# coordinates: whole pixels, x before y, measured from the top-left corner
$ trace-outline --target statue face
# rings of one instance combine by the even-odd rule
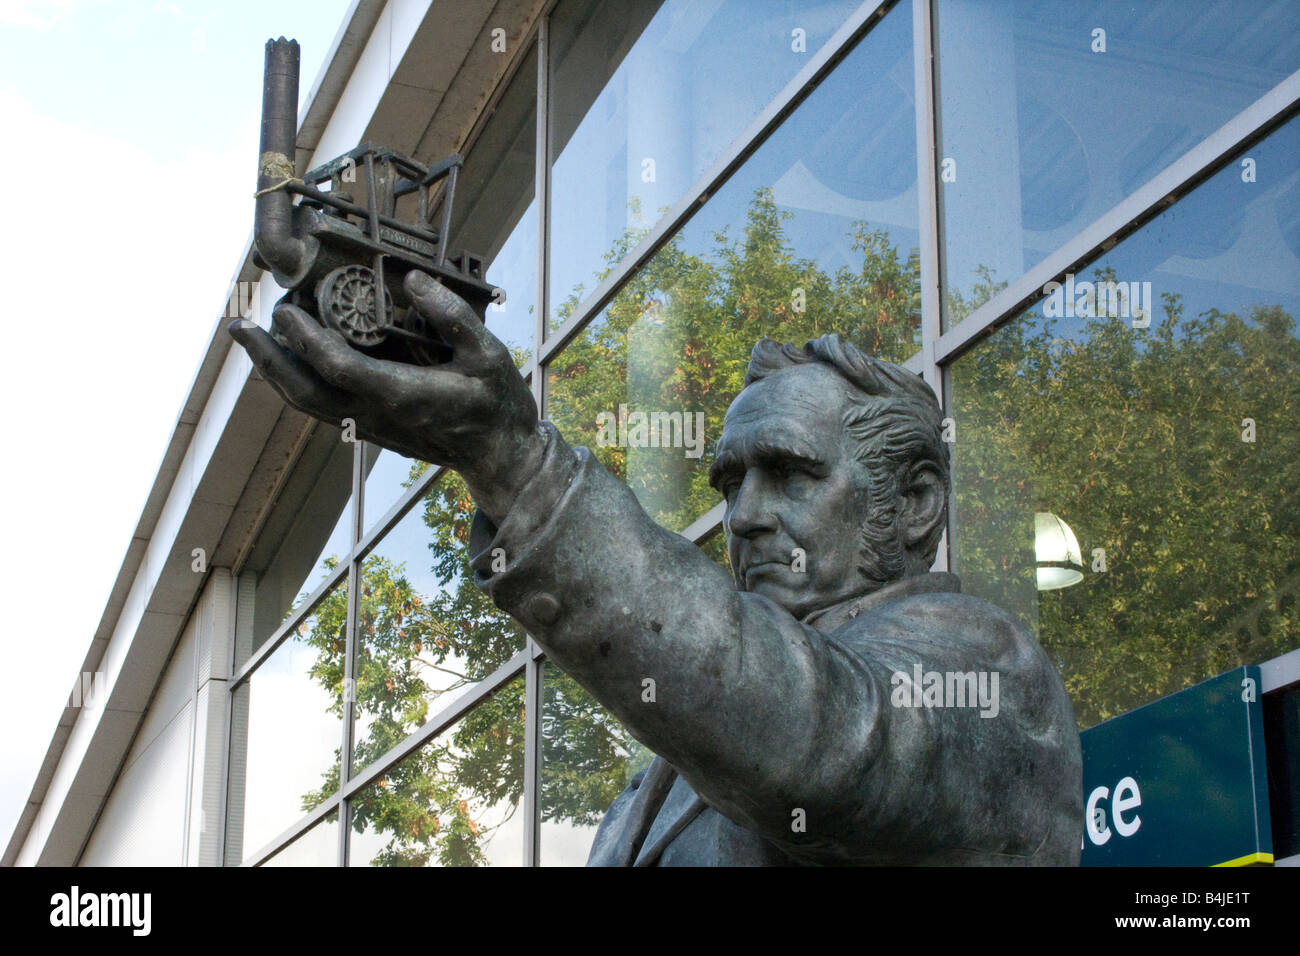
[[[762,594],[799,617],[862,593],[866,582],[856,569],[863,541],[860,532],[867,516],[866,471],[854,456],[858,445],[841,424],[852,387],[832,369],[818,363],[781,370],[745,388],[729,409],[717,448],[716,485],[727,501],[724,524],[732,566],[743,590]]]

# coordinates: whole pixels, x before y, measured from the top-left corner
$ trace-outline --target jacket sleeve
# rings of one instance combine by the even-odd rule
[[[730,575],[687,540],[654,524],[625,485],[607,473],[585,448],[572,449],[547,422],[547,449],[541,470],[497,528],[480,512],[470,532],[471,563],[478,585],[525,626],[552,659],[622,721],[634,737],[671,763],[705,801],[736,822],[756,830],[796,857],[813,863],[893,858],[900,840],[928,839],[898,826],[934,800],[947,803],[950,786],[928,798],[922,788],[933,781],[938,739],[961,736],[952,721],[970,718],[891,709],[889,673],[913,660],[902,641],[874,662],[868,645],[831,640],[762,596],[738,591]],[[973,760],[954,753],[940,769],[945,777],[961,774]],[[936,640],[943,659],[969,655]]]

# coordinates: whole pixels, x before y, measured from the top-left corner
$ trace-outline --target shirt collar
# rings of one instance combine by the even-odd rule
[[[804,617],[801,622],[827,634],[831,633],[863,612],[916,594],[943,592],[960,593],[960,580],[956,575],[945,572],[930,572],[923,574],[901,578],[865,595],[860,595],[822,609],[814,611]]]

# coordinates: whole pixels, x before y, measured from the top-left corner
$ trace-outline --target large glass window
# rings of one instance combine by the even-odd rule
[[[951,366],[949,382],[954,429],[955,512],[953,562],[967,590],[1019,615],[1061,667],[1081,725],[1086,727],[1235,666],[1267,660],[1300,645],[1300,496],[1300,351],[1295,320],[1300,300],[1300,121],[1292,120],[1078,275],[1043,291],[1049,295]]]
[[[365,443],[363,449],[363,494],[365,525],[370,530],[383,519],[390,510],[430,467],[428,463],[415,460],[370,443]]]
[[[374,783],[361,789],[352,800],[351,866],[522,866],[522,803],[524,760],[524,681],[519,678],[497,692],[447,730],[392,767]]]
[[[247,858],[338,791],[344,678],[341,662],[346,638],[347,590],[345,581],[329,592],[284,642],[263,662],[233,694],[227,862],[234,863]]]
[[[707,483],[707,470],[727,406],[740,391],[752,346],[765,335],[799,344],[824,333],[839,331],[872,355],[903,362],[919,348],[918,239],[910,4],[901,4],[888,15],[694,217],[624,287],[601,316],[569,345],[550,366],[546,412],[571,442],[589,446],[613,473],[626,480],[650,515],[670,529],[681,530],[719,500]]]
[[[451,236],[453,253],[464,248],[484,257],[487,264],[485,279],[504,291],[504,298],[488,306],[487,327],[515,353],[519,365],[531,354],[536,322],[535,308],[538,260],[538,228],[535,189],[537,55],[534,47],[522,62],[467,157],[457,186]]]
[[[943,220],[947,324],[955,324],[968,314],[981,285],[1014,280],[1300,67],[1300,40],[1294,4],[1260,0],[1208,4],[1174,0],[1092,0],[1046,3],[1036,0],[945,0],[937,5],[940,189]]]
[[[416,504],[361,562],[356,674],[356,729],[352,765],[357,770],[379,758],[442,707],[523,649],[525,638],[522,628],[474,585],[466,548],[473,504],[459,476],[449,473]]]
[[[548,663],[544,669],[544,701],[542,709],[542,753],[540,802],[541,824],[540,863],[545,866],[584,866],[600,822],[612,802],[625,788],[634,775],[649,766],[654,755],[633,738],[593,697],[559,669]]]
[[[321,822],[264,861],[262,867],[328,867],[337,865],[339,856],[338,813],[336,809],[330,811]]]
[[[702,3],[691,0],[565,0],[552,14],[549,134],[552,169],[549,266],[552,328],[569,316],[574,307],[631,248],[630,238],[657,220],[707,170],[858,7],[858,0],[724,0]]]

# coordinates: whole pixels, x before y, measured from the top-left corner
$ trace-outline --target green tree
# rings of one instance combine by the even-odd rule
[[[1276,306],[1255,306],[1244,316],[1212,308],[1190,318],[1180,296],[1166,295],[1148,330],[1117,314],[1084,319],[1047,318],[1037,306],[1011,322],[951,369],[952,400],[958,422],[953,464],[957,505],[955,557],[965,588],[1017,613],[1058,662],[1083,728],[1243,663],[1263,660],[1292,649],[1298,626],[1294,594],[1300,585],[1296,494],[1300,349],[1292,317]],[[1063,518],[1079,537],[1085,565],[1082,584],[1042,593],[1035,588],[1034,512],[1051,512]],[[1242,441],[1244,418],[1254,418],[1264,441]],[[1114,281],[1112,269],[1095,270],[1096,282]]]
[[[855,222],[848,239],[861,258],[861,269],[840,268],[830,275],[814,261],[793,256],[784,225],[794,214],[780,209],[769,189],[756,192],[738,238],[717,232],[711,251],[690,252],[681,233],[666,243],[611,301],[604,314],[568,346],[550,370],[547,415],[573,443],[587,445],[611,472],[626,481],[658,524],[680,531],[719,500],[707,482],[708,467],[727,407],[741,389],[752,346],[763,335],[798,343],[837,330],[868,353],[902,363],[919,348],[919,258],[914,251],[903,252],[893,246],[886,231]],[[615,413],[621,403],[635,409],[704,414],[706,446],[701,459],[686,458],[681,451],[600,446],[598,422],[601,413]],[[627,252],[620,243],[607,259],[620,262]],[[574,296],[560,307],[562,319],[577,304]],[[625,242],[632,245],[640,237],[630,233]]]

